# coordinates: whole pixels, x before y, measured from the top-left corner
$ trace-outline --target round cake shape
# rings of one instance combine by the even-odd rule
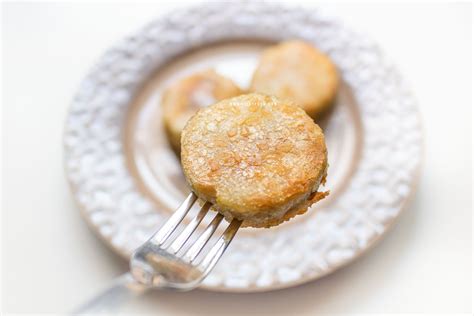
[[[236,218],[243,221],[243,226],[262,227],[269,227],[277,225],[297,215],[305,212],[310,205],[323,198],[327,193],[316,192],[325,179],[327,168],[327,151],[322,130],[300,107],[287,100],[281,100],[276,97],[253,93],[221,101],[197,112],[188,122],[183,131],[181,141],[181,161],[186,178],[192,189],[201,199],[211,202],[215,210],[221,213],[229,220]]]
[[[181,132],[189,118],[201,108],[208,106],[220,100],[236,96],[242,93],[241,89],[230,79],[223,76],[211,69],[207,69],[190,75],[180,80],[167,88],[164,92],[161,100],[161,104],[163,111],[163,119],[166,132],[171,145],[175,152],[179,153],[180,147]]]
[[[333,104],[336,97],[339,83],[339,79],[337,70],[335,66],[327,56],[310,44],[300,40],[290,40],[270,47],[264,51],[252,79],[250,90],[256,92],[274,95],[280,98],[292,100],[299,105],[315,120]]]

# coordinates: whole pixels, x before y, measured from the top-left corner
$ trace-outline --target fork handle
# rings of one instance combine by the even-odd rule
[[[118,310],[119,307],[125,302],[146,292],[149,288],[136,282],[130,273],[126,273],[115,279],[110,286],[75,310],[74,310],[72,314],[86,314],[107,313],[111,313]]]

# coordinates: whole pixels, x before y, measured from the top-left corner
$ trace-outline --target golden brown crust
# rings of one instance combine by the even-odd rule
[[[272,46],[264,51],[257,68],[253,76],[250,89],[252,91],[273,95],[283,99],[288,99],[292,100],[303,108],[307,114],[314,118],[328,109],[333,103],[335,99],[339,82],[337,69],[328,57],[308,43],[298,40],[292,40]]]
[[[283,217],[276,219],[266,221],[264,226],[257,226],[259,227],[263,227],[267,228],[278,225],[284,222],[289,220],[298,215],[301,215],[307,212],[308,208],[315,203],[323,199],[330,194],[329,190],[324,192],[315,192],[308,197],[308,199],[304,200],[302,203],[295,206],[285,213]],[[252,226],[254,225],[249,225]]]
[[[313,195],[326,175],[327,163],[327,153],[323,132],[303,110],[291,102],[260,94],[248,94],[222,101],[201,110],[188,121],[182,133],[181,161],[185,175],[194,192],[201,198],[214,204],[215,209],[225,215],[227,219],[236,218],[244,220],[243,226],[266,227],[276,225],[304,211],[316,200]]]
[[[189,76],[184,78],[164,91],[161,102],[163,111],[163,117],[165,129],[171,145],[176,152],[179,153],[180,147],[181,132],[189,118],[197,112],[201,108],[209,105],[223,99],[233,97],[242,93],[241,89],[231,80],[223,76],[218,74],[213,70],[209,69]]]

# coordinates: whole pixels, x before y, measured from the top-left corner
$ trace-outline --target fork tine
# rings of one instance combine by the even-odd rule
[[[197,197],[194,193],[190,193],[183,203],[177,209],[170,218],[159,230],[151,239],[158,245],[163,244],[174,231],[185,216],[189,211],[197,199]]]
[[[211,271],[225,251],[239,229],[242,223],[243,222],[234,218],[227,228],[218,240],[213,246],[209,252],[204,258],[200,264],[203,268],[205,276]]]
[[[205,230],[196,241],[187,251],[183,257],[191,262],[197,257],[213,234],[222,220],[224,216],[219,213],[218,213],[207,227]]]
[[[207,203],[204,204],[199,212],[196,217],[192,219],[192,220],[187,226],[173,242],[170,247],[170,251],[175,254],[180,250],[201,222],[207,213],[211,205],[211,204],[207,202]]]

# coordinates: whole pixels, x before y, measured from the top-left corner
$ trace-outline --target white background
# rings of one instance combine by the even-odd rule
[[[222,294],[198,290],[188,293],[159,292],[150,294],[126,307],[126,312],[150,312],[156,315],[244,315],[257,314],[314,315],[318,313],[355,312],[467,312],[471,309],[472,151],[471,92],[472,12],[469,4],[415,4],[372,5],[365,4],[343,5],[326,5],[326,9],[342,17],[347,23],[371,35],[396,62],[404,75],[412,85],[421,109],[425,135],[425,155],[423,169],[417,193],[388,236],[374,249],[351,265],[321,280],[292,289],[256,294]],[[66,312],[103,287],[110,280],[126,270],[126,264],[97,240],[80,217],[65,180],[62,163],[62,128],[68,105],[79,83],[91,64],[108,46],[156,16],[184,3],[173,2],[164,4],[6,4],[3,8],[3,95],[2,104],[3,118],[2,285],[4,312]]]

